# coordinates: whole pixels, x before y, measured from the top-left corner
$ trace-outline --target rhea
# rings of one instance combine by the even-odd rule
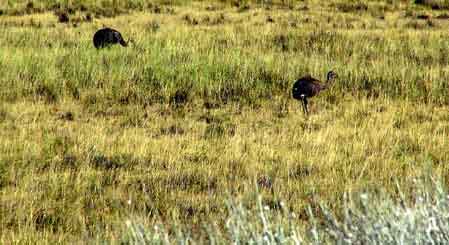
[[[329,71],[327,74],[327,79],[325,83],[323,83],[309,75],[300,78],[294,83],[292,91],[292,95],[295,100],[301,100],[304,113],[308,116],[308,99],[317,95],[322,91],[330,87],[330,86],[337,77],[337,74],[333,71]]]
[[[119,43],[120,45],[125,47],[128,46],[127,42],[124,40],[120,32],[111,28],[106,27],[99,30],[94,34],[93,39],[94,46],[98,49],[111,45]]]

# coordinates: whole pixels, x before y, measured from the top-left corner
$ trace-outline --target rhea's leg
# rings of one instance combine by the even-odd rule
[[[301,104],[304,114],[306,113],[305,109],[304,102],[305,101],[301,100]]]
[[[303,97],[302,99],[304,112],[307,116],[308,114],[308,102],[306,97]]]
[[[301,93],[300,98],[302,106],[303,112],[306,113],[305,108],[304,100],[305,96],[302,94]]]

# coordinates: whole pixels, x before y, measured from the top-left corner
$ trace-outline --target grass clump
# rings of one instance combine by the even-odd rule
[[[440,183],[435,182],[425,185],[421,181],[415,182],[420,186],[406,196],[401,192],[402,198],[396,198],[383,194],[362,194],[351,200],[345,199],[341,216],[336,216],[322,205],[317,211],[323,218],[325,222],[320,222],[314,217],[318,214],[309,208],[308,216],[310,222],[304,227],[297,223],[297,216],[286,207],[282,201],[277,209],[271,208],[265,204],[265,200],[258,194],[248,203],[229,201],[226,206],[226,219],[221,222],[226,226],[224,230],[218,229],[216,222],[205,224],[202,232],[194,234],[189,230],[176,225],[157,225],[152,228],[148,228],[135,220],[127,220],[122,241],[133,244],[143,244],[202,243],[206,242],[219,243],[286,244],[360,244],[441,244],[449,242],[449,196]]]
[[[368,9],[368,5],[360,1],[358,2],[340,3],[335,4],[337,9],[338,10],[342,12],[360,12],[367,11]]]
[[[429,7],[435,10],[445,10],[449,9],[449,4],[447,1],[443,0],[415,0],[414,2],[415,4],[424,6]]]

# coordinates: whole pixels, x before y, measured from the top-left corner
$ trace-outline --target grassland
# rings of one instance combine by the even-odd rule
[[[305,208],[323,202],[333,210],[338,210],[344,193],[383,190],[395,195],[394,182],[398,181],[406,192],[414,188],[412,178],[427,174],[441,177],[444,185],[449,184],[449,68],[448,64],[449,40],[449,16],[445,5],[435,1],[425,1],[421,4],[398,1],[372,1],[348,3],[336,0],[327,2],[313,1],[267,3],[197,2],[161,1],[150,5],[137,1],[104,1],[103,5],[88,1],[55,5],[53,1],[26,2],[1,0],[0,72],[0,243],[73,242],[121,239],[123,220],[136,217],[149,227],[156,222],[191,225],[194,234],[203,221],[223,221],[227,215],[224,203],[229,197],[245,199],[258,185],[265,205],[276,208],[282,198],[298,216],[296,223],[305,224],[308,216]],[[290,91],[294,79],[307,73],[322,79],[330,68],[340,75],[334,86],[312,102],[312,116],[305,118],[297,101],[291,100]],[[99,51],[93,48],[91,39],[95,30],[105,25],[114,27],[133,40],[128,48],[114,47]],[[58,17],[62,13],[69,14],[69,22],[60,23]]]

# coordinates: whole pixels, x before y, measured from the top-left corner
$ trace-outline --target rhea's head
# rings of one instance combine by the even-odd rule
[[[327,82],[330,83],[334,81],[338,76],[335,72],[331,70],[331,72],[330,70],[327,74]]]
[[[115,39],[124,47],[127,47],[128,45],[128,43],[124,40],[122,36],[119,32],[115,31],[114,34]]]

